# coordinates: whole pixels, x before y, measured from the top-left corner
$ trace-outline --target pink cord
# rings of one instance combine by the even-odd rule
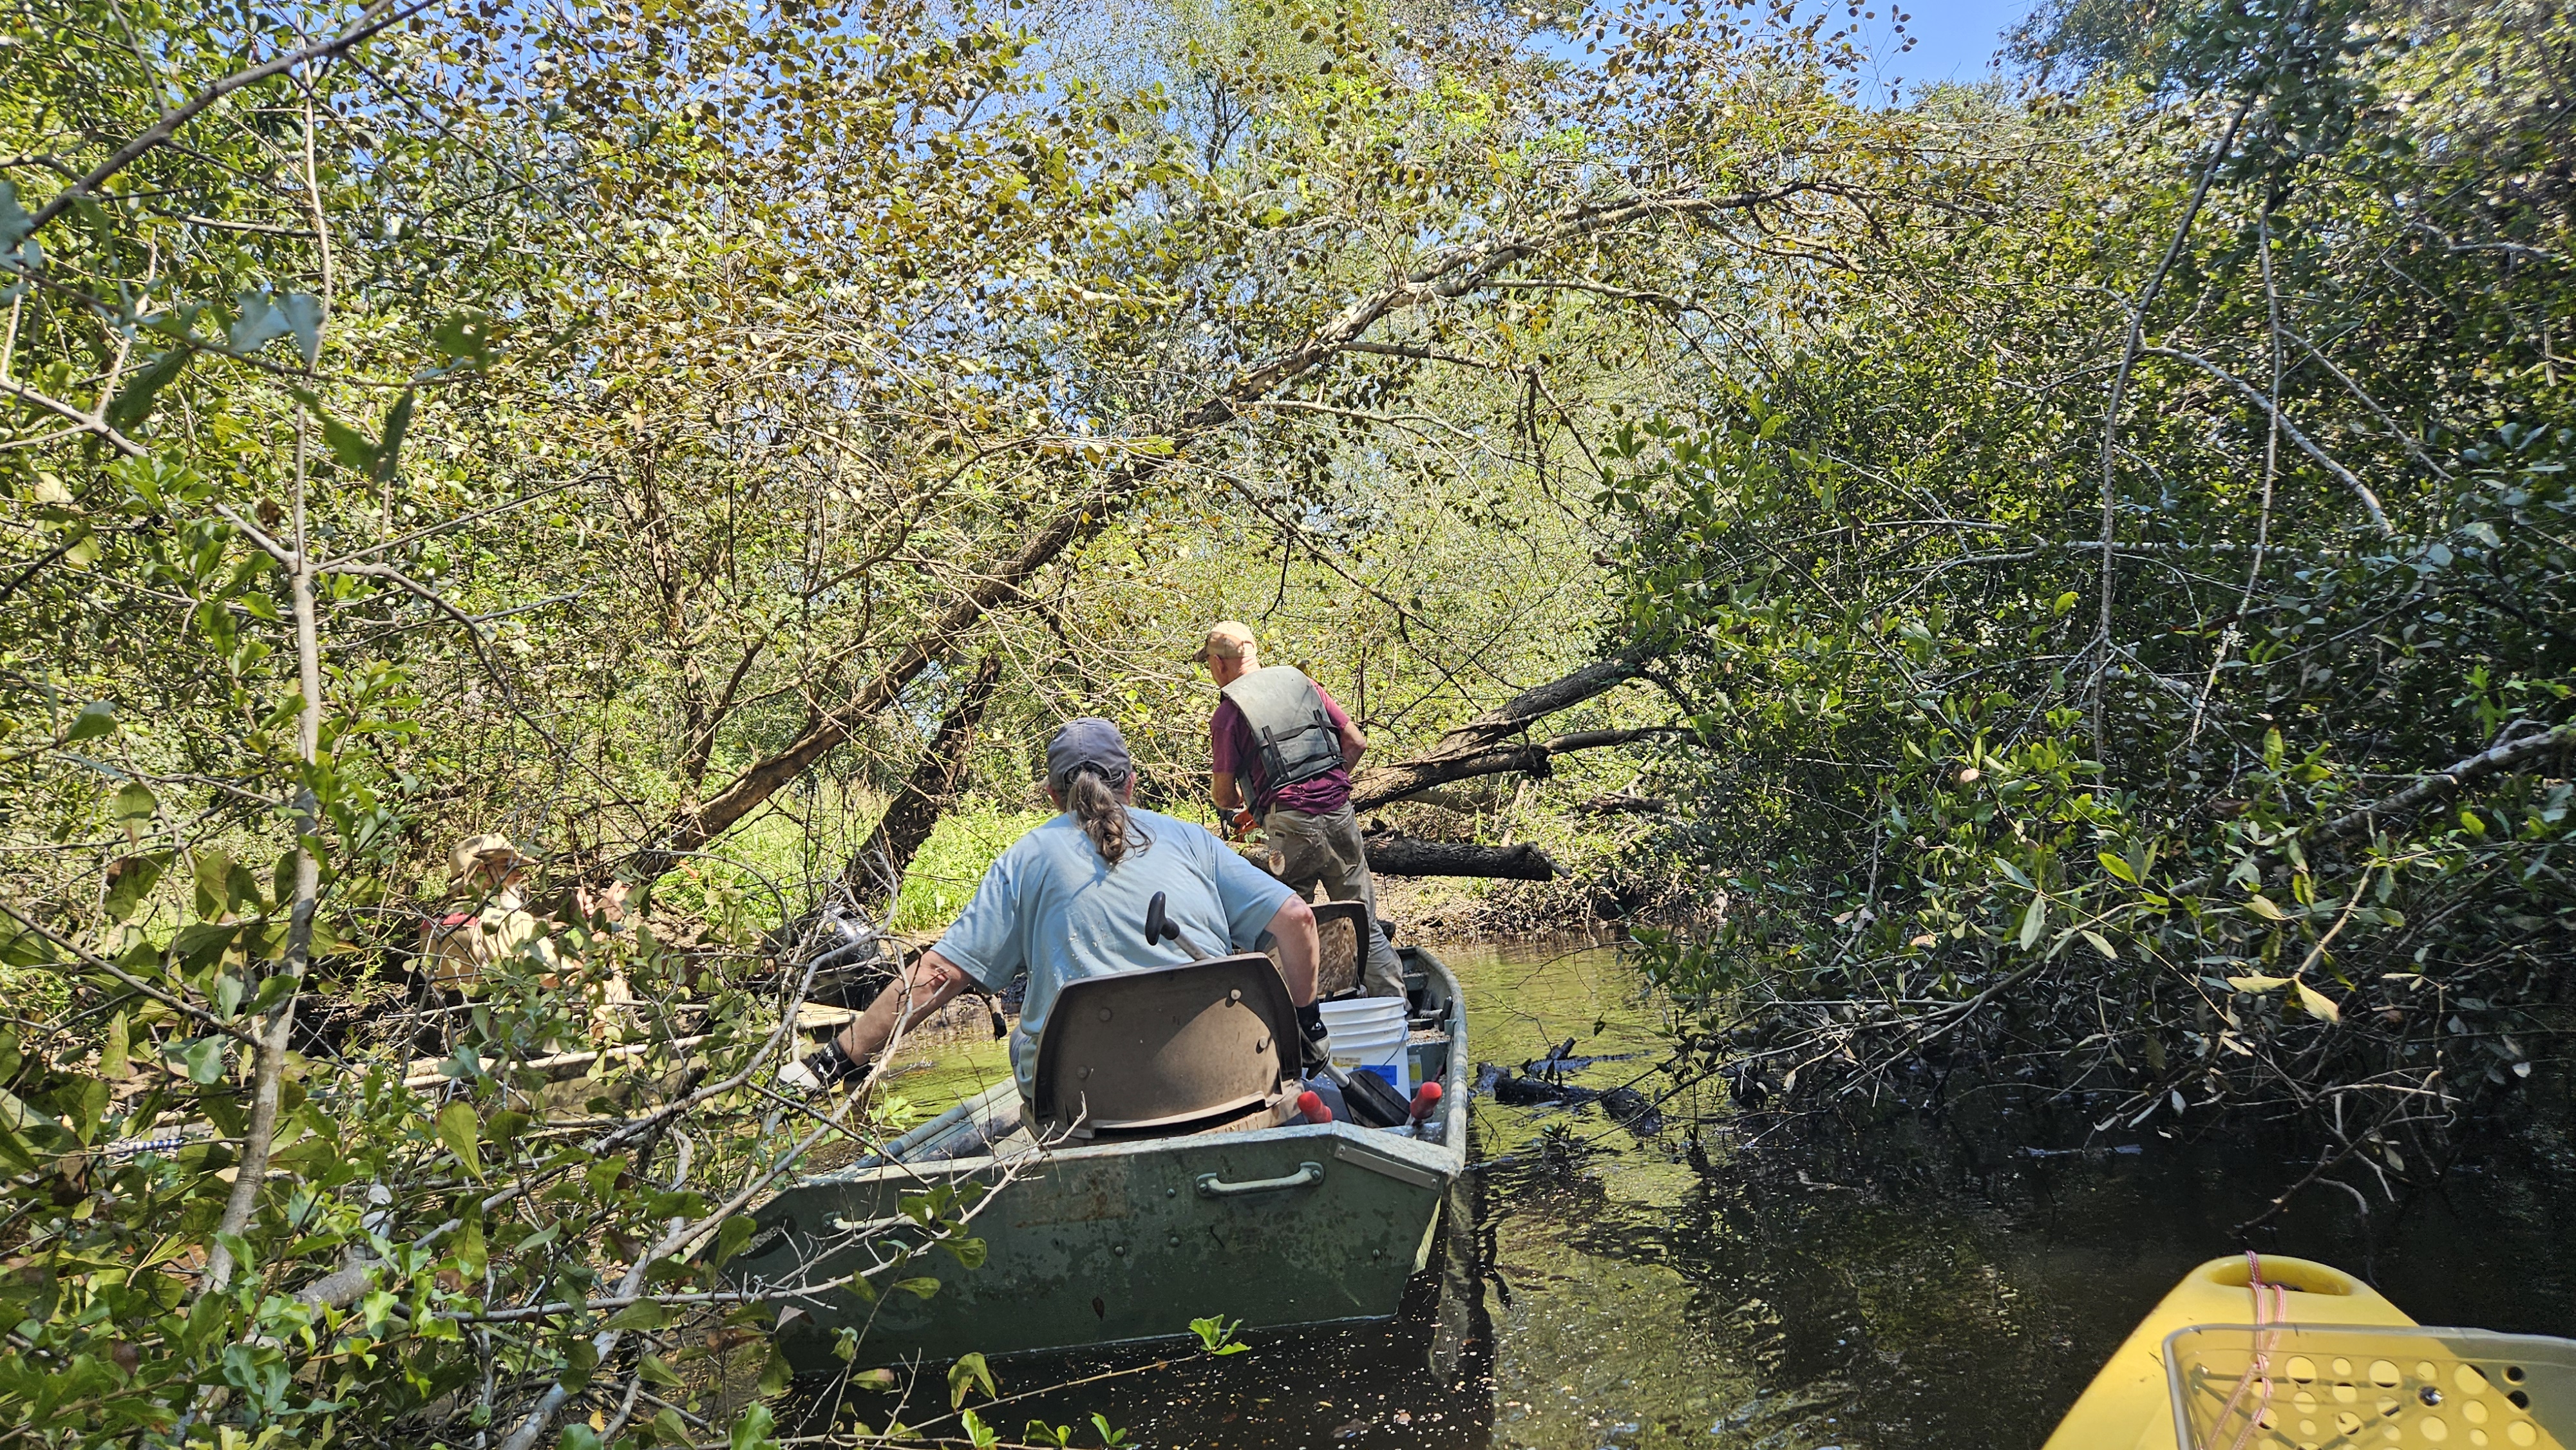
[[[2256,1329],[2255,1342],[2249,1367],[2214,1423],[2223,1426],[2244,1395],[2249,1382],[2261,1381],[2261,1396],[2229,1450],[2246,1450],[2271,1402],[2273,1389],[2269,1361],[2271,1352],[2278,1339],[2278,1326],[2286,1316],[2286,1286],[2265,1283],[2261,1275],[2258,1253],[2250,1249],[2246,1251],[2249,1292],[2251,1296]],[[2265,1290],[2272,1292],[2272,1303],[2267,1314]]]

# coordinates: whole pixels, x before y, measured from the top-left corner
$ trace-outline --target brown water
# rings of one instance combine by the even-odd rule
[[[1642,1138],[1584,1110],[1475,1106],[1475,1160],[1443,1275],[1420,1275],[1402,1318],[1381,1327],[1251,1336],[1252,1352],[1215,1360],[1192,1352],[1017,1359],[997,1366],[1006,1395],[1110,1373],[1113,1377],[997,1407],[986,1416],[1012,1439],[1030,1417],[1081,1427],[1074,1443],[1094,1446],[1093,1411],[1146,1447],[1711,1447],[1723,1450],[2006,1450],[2036,1446],[2135,1321],[2191,1266],[2239,1247],[2227,1234],[2306,1166],[2256,1146],[2142,1142],[2132,1152],[2050,1157],[1918,1131],[1821,1159],[1739,1159],[1722,1097],[1683,1094],[1667,1104],[1664,1130]],[[2576,1161],[2521,1145],[2467,1166],[2440,1193],[2362,1213],[2342,1194],[2305,1198],[2257,1246],[2333,1262],[2366,1277],[2421,1321],[2576,1335]],[[1659,1042],[1656,1012],[1611,949],[1513,945],[1442,948],[1469,995],[1473,1057],[1515,1065],[1572,1036],[1580,1055],[1636,1054],[1567,1077],[1604,1088],[1650,1074]],[[901,1088],[927,1106],[1000,1077],[999,1043],[947,1047]],[[1698,1122],[1704,1167],[1694,1165],[1688,1132]]]

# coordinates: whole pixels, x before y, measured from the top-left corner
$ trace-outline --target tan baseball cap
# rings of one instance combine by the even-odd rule
[[[1203,663],[1214,658],[1244,658],[1257,656],[1257,644],[1249,626],[1234,620],[1224,620],[1208,629],[1203,647],[1193,658]]]
[[[497,853],[507,853],[514,863],[524,863],[531,859],[520,853],[508,837],[498,834],[478,834],[463,838],[450,853],[451,873],[458,880],[468,876],[485,857]]]

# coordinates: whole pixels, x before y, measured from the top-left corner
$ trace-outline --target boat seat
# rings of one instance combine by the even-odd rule
[[[1158,1136],[1275,1124],[1293,1110],[1298,1068],[1296,1014],[1287,986],[1267,956],[1244,954],[1168,967],[1087,978],[1063,986],[1040,1038],[1033,1074],[1035,1127],[1041,1140]]]
[[[1360,991],[1364,980],[1366,904],[1356,901],[1343,902],[1327,901],[1312,905],[1318,931],[1318,997],[1329,998]]]

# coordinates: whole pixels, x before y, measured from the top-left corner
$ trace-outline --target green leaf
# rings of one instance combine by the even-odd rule
[[[130,781],[119,788],[113,801],[112,818],[132,835],[148,829],[157,809],[157,799],[149,787],[140,782]]]
[[[2080,934],[2089,945],[2107,961],[2118,961],[2118,955],[2106,938],[2096,931],[2085,928]]]
[[[566,1427],[559,1437],[558,1450],[599,1450],[601,1442],[598,1432],[586,1424],[575,1423]]]
[[[587,1386],[595,1371],[599,1360],[598,1350],[591,1338],[586,1335],[572,1341],[565,1351],[566,1369],[560,1377],[569,1392],[576,1393]]]
[[[686,1388],[682,1379],[658,1356],[649,1353],[642,1356],[638,1365],[638,1375],[648,1383],[671,1388]]]
[[[2294,983],[2296,994],[2301,1005],[2310,1015],[2331,1023],[2340,1023],[2340,1010],[2333,1001],[2301,980]]]
[[[1091,1416],[1092,1423],[1102,1438],[1103,1445],[1114,1450],[1128,1443],[1128,1432],[1113,1428],[1102,1413],[1094,1412]]]
[[[29,234],[32,218],[22,207],[18,199],[13,182],[0,179],[0,254],[13,252]]]
[[[148,416],[158,393],[182,372],[194,356],[194,348],[180,346],[171,348],[154,357],[133,375],[119,391],[107,409],[106,422],[121,431],[131,431]]]
[[[155,854],[125,857],[111,865],[103,907],[111,921],[121,923],[131,918],[162,875],[167,856]]]
[[[2291,979],[2279,976],[2259,975],[2231,976],[2226,979],[2230,987],[2236,991],[2257,994],[2270,992],[2288,984]]]
[[[172,941],[170,951],[183,967],[192,970],[203,966],[227,948],[243,924],[235,923],[197,922],[183,928]],[[223,909],[218,902],[216,911]]]
[[[223,885],[230,868],[230,857],[219,849],[199,849],[193,857],[193,872],[195,888],[195,913],[204,923],[211,924],[227,910]],[[185,948],[174,945],[174,949],[185,955]]]
[[[237,300],[237,316],[227,332],[227,341],[232,352],[246,356],[256,352],[268,342],[289,332],[291,326],[265,289],[240,294]]]
[[[375,458],[374,477],[377,482],[389,482],[395,477],[399,452],[414,414],[417,390],[406,390],[388,412],[383,427],[382,441]]]
[[[469,1278],[480,1278],[488,1265],[488,1252],[481,1222],[478,1215],[470,1213],[465,1216],[463,1227],[455,1243],[454,1254],[460,1267]]]
[[[55,1102],[66,1109],[68,1123],[78,1141],[85,1147],[91,1144],[111,1095],[110,1085],[100,1077],[76,1076],[67,1087],[57,1090]]]
[[[793,1370],[786,1358],[774,1344],[757,1382],[762,1395],[773,1395],[785,1390],[792,1381]]]
[[[277,310],[287,328],[295,337],[306,367],[310,369],[318,363],[324,310],[319,299],[309,294],[290,293],[277,300]]]
[[[963,1268],[970,1270],[979,1269],[987,1262],[988,1248],[986,1241],[979,1237],[940,1241],[940,1247],[947,1251]]]
[[[1233,1335],[1240,1326],[1240,1320],[1228,1324],[1221,1316],[1211,1316],[1190,1320],[1189,1328],[1200,1338],[1204,1350],[1213,1355],[1220,1356],[1243,1352],[1250,1347],[1233,1340]]]
[[[2286,920],[2286,915],[2278,905],[2259,893],[2250,895],[2245,905],[2247,910],[2262,918],[2275,921]]]
[[[281,970],[272,972],[263,979],[250,1004],[250,1011],[265,1014],[296,993],[300,986],[300,979],[291,972]]]
[[[675,1410],[666,1407],[659,1411],[650,1422],[657,1444],[684,1446],[694,1444],[694,1437]]]
[[[773,1412],[765,1404],[755,1403],[745,1410],[728,1434],[728,1450],[773,1450],[777,1443],[774,1437],[775,1421]]]
[[[998,1394],[995,1380],[983,1355],[979,1353],[969,1353],[960,1357],[952,1366],[947,1377],[953,1409],[963,1405],[970,1392],[979,1384],[988,1398]]]
[[[2118,854],[2108,851],[2097,852],[2097,859],[2105,871],[2121,881],[2134,885],[2138,878],[2126,860]]]
[[[223,1074],[225,1052],[229,1039],[221,1036],[209,1036],[177,1044],[174,1053],[185,1066],[186,1075],[190,1081],[202,1086],[215,1084]]]
[[[257,1256],[248,1241],[240,1235],[218,1231],[213,1236],[214,1241],[231,1255],[241,1273],[247,1276],[257,1263]]]
[[[670,1321],[668,1310],[659,1302],[651,1300],[640,1300],[621,1309],[607,1321],[603,1327],[612,1330],[657,1330],[667,1326]]]
[[[754,1221],[747,1216],[734,1214],[721,1225],[715,1242],[708,1255],[707,1262],[711,1265],[721,1265],[733,1257],[752,1236],[755,1230]]]
[[[121,1011],[111,1019],[100,1056],[100,1074],[111,1081],[125,1078],[130,1073],[130,1029],[128,1015]]]
[[[481,1180],[483,1172],[479,1154],[479,1119],[471,1103],[460,1099],[451,1102],[438,1113],[435,1123],[437,1137],[477,1181]]]
[[[316,410],[326,442],[337,461],[352,472],[363,476],[374,477],[378,464],[378,449],[366,436],[328,413]]]
[[[507,1147],[517,1136],[532,1120],[530,1114],[506,1109],[492,1115],[483,1127],[483,1140],[499,1147]]]
[[[917,1298],[926,1301],[937,1293],[942,1285],[936,1277],[923,1276],[898,1280],[888,1286],[890,1290],[911,1293]]]
[[[2025,913],[2019,932],[2018,943],[2021,948],[2027,950],[2033,946],[2045,928],[2047,913],[2047,897],[2035,895]]]
[[[432,342],[449,362],[483,360],[488,354],[492,339],[492,332],[489,318],[478,312],[460,312],[443,319],[432,331]]]
[[[259,910],[266,905],[256,877],[241,863],[229,863],[223,879],[224,898],[227,909],[236,911],[244,909]]]
[[[85,704],[74,718],[64,738],[66,744],[107,736],[116,728],[115,707],[110,701],[100,700]]]
[[[962,1412],[960,1423],[967,1435],[970,1445],[979,1450],[988,1450],[999,1443],[999,1434],[994,1428],[985,1423],[975,1411],[970,1409]]]

